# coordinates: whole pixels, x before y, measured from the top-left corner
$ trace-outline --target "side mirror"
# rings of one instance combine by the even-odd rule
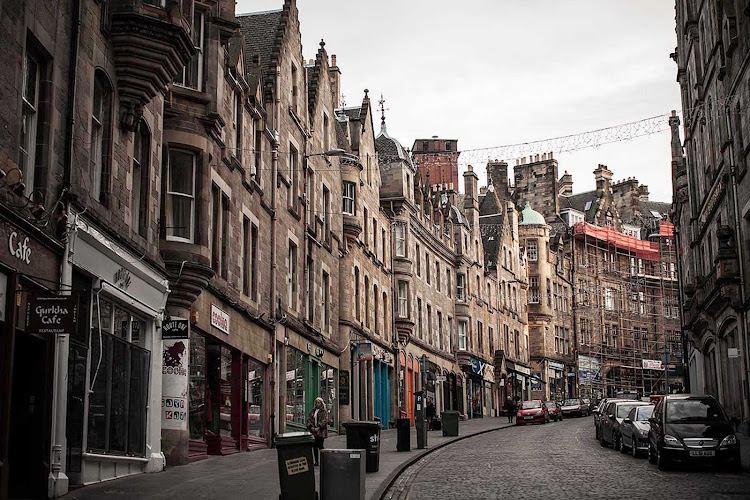
[[[624,424],[632,424],[632,423],[631,419],[627,418],[626,417],[623,421]]]
[[[613,414],[609,414],[608,417],[610,420],[614,420],[615,419],[615,415]]]

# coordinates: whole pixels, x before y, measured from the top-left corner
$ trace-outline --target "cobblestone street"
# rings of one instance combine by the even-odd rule
[[[645,458],[636,459],[608,448],[602,448],[594,438],[593,420],[589,417],[565,420],[559,423],[510,428],[463,440],[429,454],[404,472],[386,493],[385,499],[490,499],[528,497],[567,498],[680,498],[750,498],[750,473],[734,474],[711,469],[701,470],[679,470],[667,473],[661,472]]]

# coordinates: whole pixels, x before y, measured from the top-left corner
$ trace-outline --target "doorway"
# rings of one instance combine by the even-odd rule
[[[13,363],[10,430],[8,453],[9,493],[10,498],[32,498],[47,497],[47,477],[49,470],[50,408],[49,379],[48,381],[49,340],[35,336],[17,332],[15,340]]]

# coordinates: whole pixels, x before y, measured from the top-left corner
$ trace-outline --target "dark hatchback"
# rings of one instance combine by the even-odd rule
[[[710,395],[688,395],[665,395],[657,404],[649,421],[651,425],[648,435],[649,441],[648,449],[650,462],[656,462],[660,470],[668,470],[674,463],[729,464],[733,470],[741,470],[740,443],[734,432],[733,426],[720,404]]]

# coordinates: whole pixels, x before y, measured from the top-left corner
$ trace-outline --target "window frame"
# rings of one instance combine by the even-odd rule
[[[344,180],[342,183],[342,211],[343,215],[356,216],[356,187],[354,182]]]
[[[165,180],[165,188],[166,198],[165,203],[166,207],[167,227],[165,228],[167,241],[173,241],[191,243],[195,243],[195,229],[196,179],[198,164],[198,153],[189,149],[177,147],[170,147],[168,153],[167,177]],[[170,186],[172,175],[173,164],[172,157],[173,153],[177,153],[189,155],[191,159],[192,179],[192,194],[188,194],[170,190]],[[174,220],[173,212],[172,197],[186,198],[191,200],[189,238],[169,234],[170,229],[173,231],[175,226],[170,226],[169,222]]]
[[[25,194],[29,195],[34,189],[36,169],[36,151],[39,133],[38,124],[40,110],[39,106],[41,69],[42,65],[41,58],[32,53],[27,40],[27,46],[24,57],[21,99],[22,103],[21,125],[19,147],[19,165],[25,184]],[[27,97],[27,70],[30,59],[35,64],[33,97],[30,101]],[[25,120],[27,113],[30,117],[29,123]],[[23,131],[29,129],[28,134]]]

